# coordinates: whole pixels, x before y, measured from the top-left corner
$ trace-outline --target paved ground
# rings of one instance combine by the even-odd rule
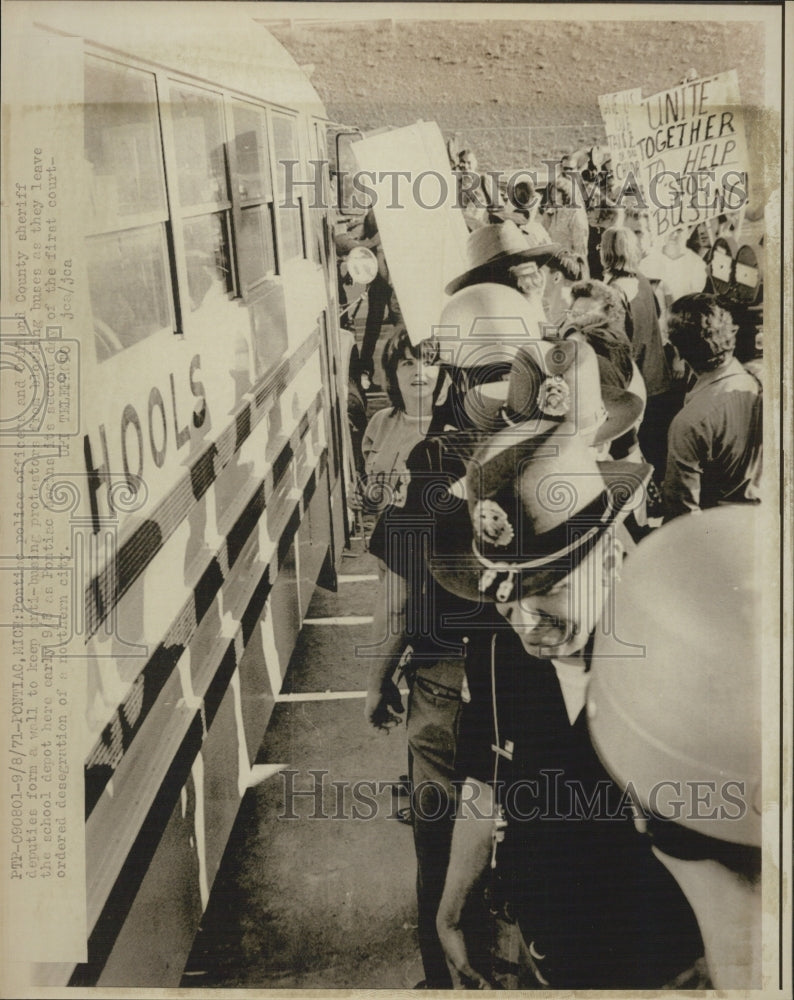
[[[387,788],[378,794],[364,788],[367,801],[354,802],[352,785],[360,780],[387,782],[405,771],[405,736],[402,728],[388,735],[372,732],[363,719],[363,697],[336,699],[336,692],[364,691],[366,661],[356,655],[356,647],[369,636],[367,624],[317,624],[305,624],[285,681],[284,692],[306,695],[306,701],[278,703],[256,762],[287,764],[292,773],[277,775],[246,794],[182,982],[189,986],[325,988],[410,987],[422,977],[415,936],[414,861],[410,828],[393,819],[397,802]],[[338,594],[317,590],[307,619],[360,618],[371,612],[375,563],[358,542],[344,558]],[[290,796],[289,789],[316,791],[316,795]]]
[[[359,781],[389,782],[407,770],[404,727],[384,735],[371,730],[364,721],[363,702],[367,665],[361,646],[368,644],[376,573],[375,561],[358,538],[343,556],[338,593],[317,588],[281,690],[294,699],[277,704],[256,763],[288,765],[288,769],[246,793],[183,978],[184,987],[346,988],[407,988],[423,978],[416,939],[415,864],[410,828],[395,819],[400,803],[387,788],[378,793],[363,786],[354,801],[353,785]],[[385,394],[369,398],[370,412],[386,403]],[[360,342],[365,310],[355,320]],[[384,325],[381,346],[393,329]],[[301,796],[290,795],[290,790],[316,792]]]

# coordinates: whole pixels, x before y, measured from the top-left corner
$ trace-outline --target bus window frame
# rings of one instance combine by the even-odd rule
[[[158,108],[161,124],[166,182],[169,198],[170,216],[174,247],[174,267],[180,304],[183,296],[188,299],[190,292],[185,235],[185,224],[197,218],[220,216],[223,226],[229,270],[226,292],[229,302],[239,297],[239,276],[233,262],[234,234],[232,228],[232,215],[231,178],[228,159],[229,145],[229,129],[227,104],[222,90],[195,84],[164,73],[163,96],[158,85]],[[175,121],[172,111],[172,88],[217,98],[219,104],[224,183],[227,197],[208,202],[184,205],[180,190]],[[196,322],[189,302],[185,302],[182,309],[183,329],[187,334]],[[169,184],[169,176],[174,178],[173,185]]]
[[[172,69],[152,65],[131,56],[122,57],[86,40],[82,58],[102,60],[119,68],[145,74],[154,81],[154,106],[160,150],[161,181],[164,187],[164,210],[122,226],[119,232],[155,222],[163,227],[163,238],[167,252],[166,271],[170,284],[168,304],[172,336],[182,337],[196,331],[188,301],[189,289],[184,224],[191,219],[218,214],[224,221],[229,267],[228,299],[250,306],[282,282],[285,259],[284,236],[277,199],[279,195],[276,153],[273,137],[273,116],[277,115],[292,122],[294,153],[298,167],[295,180],[304,180],[306,153],[300,112],[209,81],[197,80]],[[222,117],[226,198],[204,204],[184,205],[179,190],[175,128],[170,106],[172,87],[218,98]],[[263,196],[252,199],[243,198],[238,189],[239,175],[235,142],[234,107],[236,103],[258,114],[263,157],[269,174]],[[244,265],[241,260],[242,211],[255,207],[264,208],[262,218],[268,226],[272,240],[273,267],[248,286],[243,282]],[[306,197],[300,188],[294,193],[300,207],[300,252],[288,259],[314,261],[309,242],[313,237]],[[94,230],[87,227],[85,237],[109,235],[117,230]],[[121,356],[132,344],[109,356]]]
[[[259,298],[282,273],[282,250],[275,203],[275,185],[273,176],[272,147],[269,124],[269,108],[267,104],[226,90],[227,132],[227,159],[229,174],[229,188],[232,201],[232,256],[234,261],[240,298],[247,304]],[[234,122],[234,104],[240,105],[257,113],[260,117],[262,146],[268,173],[267,189],[263,195],[252,198],[242,196],[239,189],[239,168],[236,145],[237,133]],[[265,271],[261,277],[247,285],[243,280],[243,266],[240,259],[242,243],[243,211],[265,208],[262,214],[269,229],[272,240],[273,269]]]
[[[155,152],[159,166],[163,210],[136,213],[126,216],[103,213],[99,216],[95,215],[85,229],[83,236],[85,240],[101,239],[151,228],[158,226],[160,230],[159,240],[165,248],[165,271],[169,284],[166,304],[170,323],[158,331],[153,331],[134,343],[125,345],[105,358],[100,358],[97,351],[97,363],[102,363],[155,336],[163,335],[170,325],[172,337],[183,334],[182,313],[179,285],[176,281],[176,259],[173,228],[173,219],[165,157],[164,134],[161,115],[161,74],[155,69],[133,60],[122,59],[95,46],[85,45],[83,52],[83,71],[85,75],[90,62],[101,62],[117,71],[128,72],[147,77],[152,81],[154,93],[154,119],[159,147]],[[105,323],[104,319],[95,315],[91,304],[92,324]],[[97,189],[92,185],[92,198]],[[100,228],[96,226],[97,221],[104,223]]]
[[[348,146],[348,150],[357,142],[365,137],[360,129],[348,127],[328,126],[334,137],[334,143],[335,161],[334,165],[335,179],[334,186],[336,197],[336,210],[338,215],[352,219],[363,219],[371,206],[366,207],[360,206],[355,207],[351,204],[346,204],[345,193],[343,189],[343,174],[340,170],[340,165],[342,161],[341,140],[351,137]]]
[[[293,181],[305,182],[304,169],[305,157],[299,129],[299,114],[294,111],[270,106],[268,109],[269,143],[276,223],[278,235],[278,243],[281,249],[280,262],[282,266],[292,260],[309,259],[308,250],[307,224],[305,216],[306,200],[299,185],[293,190],[292,194],[298,205],[299,236],[301,245],[300,252],[287,256],[284,241],[284,228],[282,220],[282,211],[290,211],[284,204],[280,204],[278,198],[284,198],[284,192],[279,189],[280,180],[275,137],[275,120],[280,119],[289,121],[292,125],[293,157],[297,164],[297,176],[293,172]]]

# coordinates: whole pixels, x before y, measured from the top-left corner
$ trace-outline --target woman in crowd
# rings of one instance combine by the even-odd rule
[[[570,288],[571,306],[560,329],[564,339],[576,332],[592,347],[597,355],[602,384],[626,388],[634,377],[635,367],[632,360],[631,343],[626,333],[627,313],[625,302],[618,290],[611,288],[603,282],[590,279],[575,283]]]
[[[437,345],[428,340],[413,346],[405,326],[399,326],[385,346],[382,362],[390,406],[376,412],[367,425],[362,444],[364,474],[359,485],[359,500],[367,511],[378,511],[389,505],[404,506],[407,485],[406,460],[413,447],[439,423],[443,428],[449,380],[440,367]]]
[[[565,250],[560,250],[548,259],[542,269],[546,275],[545,285],[543,293],[543,306],[547,321],[555,327],[563,323],[571,305],[571,297],[570,290],[573,284],[587,279],[587,265],[582,257]]]
[[[602,232],[600,253],[605,283],[615,288],[624,296],[628,311],[628,335],[632,345],[632,356],[639,368],[644,380],[648,397],[652,397],[669,389],[670,379],[662,343],[657,305],[653,290],[648,279],[638,271],[640,260],[640,248],[635,235],[628,227],[612,227]]]

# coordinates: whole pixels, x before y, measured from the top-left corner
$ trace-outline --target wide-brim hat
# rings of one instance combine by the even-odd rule
[[[526,261],[534,261],[540,266],[561,249],[558,243],[536,243],[532,237],[521,231],[513,221],[507,220],[503,222],[482,226],[469,234],[466,250],[470,265],[469,269],[448,283],[445,290],[448,295],[474,284],[503,280],[506,271],[511,267]]]
[[[652,471],[650,465],[631,462],[597,462],[591,448],[577,435],[569,435],[560,424],[546,422],[531,428],[525,424],[523,436],[511,427],[486,438],[467,464],[466,478],[449,488],[457,503],[448,504],[448,513],[438,522],[430,556],[430,571],[441,586],[464,599],[479,602],[509,602],[542,591],[570,574],[612,527],[640,504]]]
[[[598,359],[592,347],[585,343],[571,340],[561,341],[538,340],[523,346],[517,351],[508,379],[474,386],[464,396],[464,408],[471,422],[481,430],[494,433],[506,427],[550,421],[566,425],[569,432],[583,434],[593,446],[609,442],[630,430],[641,417],[644,404],[641,398],[627,389],[600,383]]]

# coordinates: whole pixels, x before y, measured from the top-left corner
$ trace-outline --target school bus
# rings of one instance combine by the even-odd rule
[[[332,221],[329,212],[325,109],[303,72],[246,5],[25,3],[6,8],[11,87],[4,87],[4,227],[7,237],[2,317],[15,323],[7,350],[41,349],[45,375],[53,342],[72,360],[62,433],[26,437],[16,502],[29,511],[33,492],[47,509],[54,588],[64,587],[59,612],[39,640],[64,667],[64,726],[71,726],[62,766],[71,809],[84,793],[86,961],[43,959],[36,982],[71,986],[177,985],[244,792],[266,772],[254,762],[314,587],[332,585],[346,539],[344,397]],[[30,518],[17,555],[37,569]],[[67,758],[83,770],[84,792],[66,770]],[[12,264],[31,253],[24,280]],[[26,454],[38,462],[32,482]],[[21,184],[26,210],[15,208]],[[14,232],[22,217],[27,241]]]

